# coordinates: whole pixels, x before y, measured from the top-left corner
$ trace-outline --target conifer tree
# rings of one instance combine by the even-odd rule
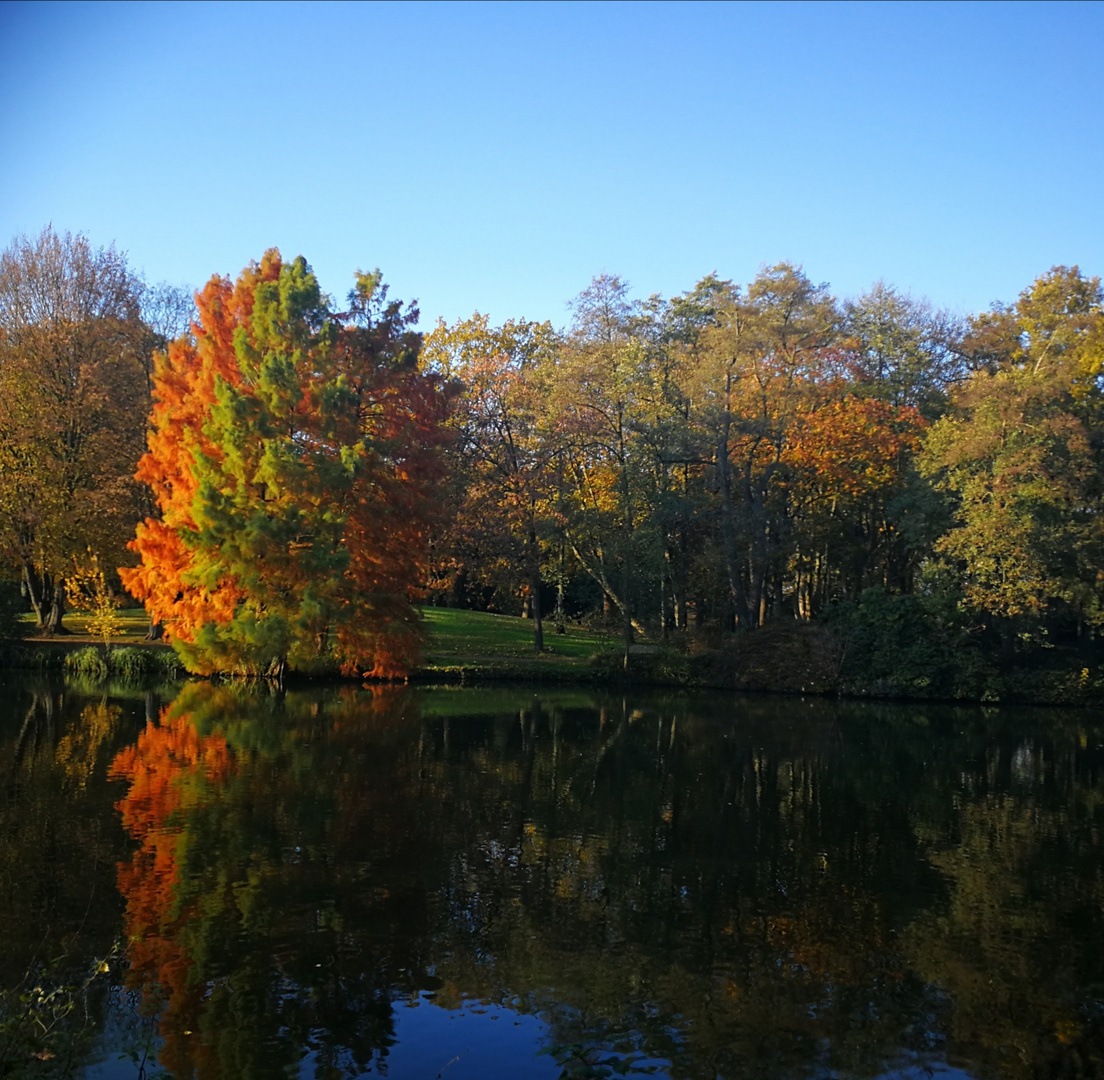
[[[419,335],[410,328],[418,313],[388,300],[378,273],[358,276],[349,313],[334,313],[303,258],[285,264],[276,250],[242,272],[236,284],[214,277],[199,296],[195,342],[181,337],[156,362],[150,447],[137,476],[152,487],[162,516],[145,519],[133,544],[142,565],[122,574],[125,584],[166,631],[191,671],[281,675],[288,668],[392,676],[404,673],[417,658],[420,632],[412,593],[420,577],[440,466],[437,452],[448,398],[441,379],[418,370]]]

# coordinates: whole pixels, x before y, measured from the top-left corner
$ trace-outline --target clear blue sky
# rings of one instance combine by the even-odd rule
[[[234,274],[269,246],[308,257],[325,288],[343,299],[356,268],[381,267],[395,297],[420,299],[424,324],[481,310],[493,316],[566,320],[565,302],[602,271],[623,275],[640,295],[682,292],[709,271],[747,282],[763,264],[790,259],[841,295],[856,295],[879,278],[962,313],[1010,299],[1054,263],[1079,264],[1086,273],[1104,274],[1104,3],[983,3],[979,4],[144,4],[0,4],[0,244],[52,224],[122,248],[148,279],[198,286],[214,272]]]

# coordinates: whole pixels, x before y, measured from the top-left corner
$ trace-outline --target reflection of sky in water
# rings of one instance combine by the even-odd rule
[[[940,1063],[927,1063],[882,1073],[875,1080],[937,1080],[974,1080],[973,1075]],[[838,1074],[830,1074],[834,1077]]]
[[[547,1028],[535,1016],[518,1013],[506,1007],[470,1001],[457,1009],[444,1009],[432,1003],[432,996],[424,994],[419,999],[405,1004],[395,1003],[394,1016],[396,1043],[382,1060],[377,1060],[367,1075],[387,1076],[391,1080],[474,1080],[524,1078],[556,1080],[561,1072],[549,1055],[538,1055],[539,1050],[547,1044]],[[303,1080],[314,1077],[313,1066],[309,1057],[300,1073]]]
[[[393,1001],[395,1042],[383,1058],[376,1057],[367,1071],[357,1074],[350,1061],[345,1076],[386,1077],[390,1080],[557,1080],[562,1070],[551,1054],[540,1052],[550,1044],[549,1027],[534,1015],[518,1012],[503,1005],[467,1001],[459,1008],[447,1009],[434,1005],[432,992],[423,992],[417,999]],[[139,1074],[140,1059],[117,1056],[87,1068],[82,1075],[85,1080],[134,1080]],[[319,1075],[317,1054],[311,1051],[300,1061],[299,1080],[314,1080]],[[635,1063],[654,1067],[660,1080],[668,1075],[662,1068],[669,1063],[638,1057]],[[151,1054],[146,1064],[150,1076],[165,1077]],[[885,1075],[920,1080],[932,1072],[917,1072]],[[970,1080],[964,1074],[951,1070],[943,1073],[947,1080]],[[123,1034],[116,1025],[110,1025],[104,1042]],[[142,1042],[131,1033],[130,1046]],[[604,1059],[607,1051],[598,1050]]]
[[[468,1000],[460,1008],[446,1009],[433,1004],[433,992],[423,992],[415,999],[393,1001],[395,1042],[383,1058],[376,1057],[367,1071],[357,1074],[351,1062],[344,1062],[343,1076],[385,1077],[389,1080],[558,1080],[563,1071],[551,1054],[539,1052],[550,1044],[549,1028],[538,1017],[500,1005]],[[973,1075],[928,1057],[881,1072],[871,1080],[977,1080]],[[85,1069],[83,1080],[133,1080],[139,1074],[136,1060],[120,1057]],[[633,1064],[654,1069],[650,1074],[630,1071],[629,1075],[648,1075],[667,1080],[669,1062],[634,1056]],[[315,1080],[319,1076],[317,1054],[313,1051],[302,1058],[298,1074],[299,1080]],[[823,1080],[849,1080],[848,1074],[831,1071],[822,1074]],[[151,1058],[152,1076],[165,1077]],[[606,1058],[607,1048],[598,1048],[599,1056]]]

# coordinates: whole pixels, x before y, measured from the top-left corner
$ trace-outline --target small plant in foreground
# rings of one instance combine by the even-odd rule
[[[115,599],[108,588],[105,575],[99,563],[98,556],[88,549],[87,558],[83,563],[73,556],[73,571],[65,581],[67,603],[73,610],[89,613],[88,630],[90,634],[103,639],[105,650],[109,647],[111,638],[121,632],[121,621]]]
[[[103,654],[95,647],[90,645],[70,653],[65,659],[65,668],[68,674],[83,676],[96,681],[107,679],[109,671],[108,663]]]

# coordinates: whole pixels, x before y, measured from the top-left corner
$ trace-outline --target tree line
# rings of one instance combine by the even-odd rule
[[[856,646],[867,623],[907,620],[910,634],[981,642],[1007,660],[1023,649],[1090,637],[1102,618],[1102,381],[1104,326],[1101,284],[1075,267],[1053,267],[1010,303],[961,319],[880,283],[856,299],[840,301],[793,265],[767,267],[745,288],[710,274],[682,296],[634,301],[622,279],[602,275],[575,299],[566,333],[545,324],[509,322],[497,328],[481,315],[433,330],[426,340],[425,361],[466,386],[454,414],[452,511],[436,570],[448,603],[494,603],[519,592],[530,604],[540,648],[543,595],[561,627],[567,611],[604,604],[629,640],[640,631],[660,640],[823,620],[847,631]]]
[[[619,628],[623,639],[694,645],[772,627],[829,624],[874,658],[887,626],[910,624],[910,642],[979,644],[1007,663],[1050,644],[1088,643],[1103,618],[1104,295],[1099,281],[1074,267],[1052,267],[1009,303],[963,319],[883,284],[843,301],[788,262],[764,268],[746,287],[710,274],[680,296],[635,299],[622,278],[600,275],[571,304],[567,328],[515,319],[496,325],[480,313],[419,335],[417,309],[389,299],[378,273],[359,275],[343,309],[322,293],[307,263],[270,252],[233,282],[216,277],[192,300],[180,290],[144,285],[117,251],[47,229],[35,240],[16,240],[0,260],[0,546],[45,631],[62,629],[62,580],[89,552],[120,568],[121,581],[167,632],[193,670],[277,671],[287,667],[399,674],[417,660],[417,601],[529,614],[537,652],[546,649],[545,622],[593,617]]]

